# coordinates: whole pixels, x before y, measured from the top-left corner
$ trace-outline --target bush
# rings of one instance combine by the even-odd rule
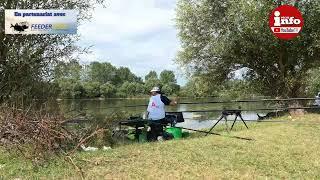
[[[86,97],[91,98],[99,97],[100,95],[100,83],[98,82],[87,82],[83,84],[86,96]]]
[[[33,162],[37,163],[41,160],[45,160],[53,154],[61,153],[60,150],[67,151],[69,146],[76,143],[78,138],[63,128],[62,124],[66,119],[60,114],[47,113],[46,111],[41,111],[23,110],[15,108],[0,108],[0,130],[1,144],[4,148],[10,150],[8,151],[16,150],[21,153],[27,158],[33,160]]]
[[[26,110],[10,107],[0,107],[0,145],[5,149],[12,153],[15,152],[32,161],[35,166],[42,165],[53,157],[56,156],[68,156],[78,150],[82,144],[100,146],[105,145],[112,146],[114,143],[111,137],[114,126],[119,121],[127,118],[127,113],[113,113],[101,120],[96,120],[90,117],[86,118],[90,122],[84,125],[75,124],[71,125],[69,121],[78,121],[77,118],[73,119],[69,119],[59,113],[55,113],[46,109],[40,110],[33,110],[30,108]]]
[[[111,97],[114,97],[116,93],[116,88],[113,84],[109,83],[106,83],[100,86],[100,91],[101,95],[105,96],[103,97],[109,97],[107,98]]]
[[[143,85],[141,83],[131,82],[127,82],[127,81],[123,83],[119,89],[118,94],[118,96],[122,97],[135,96],[143,93]]]
[[[310,70],[308,74],[309,76],[309,77],[306,82],[307,83],[307,87],[306,90],[308,95],[311,96],[315,96],[320,90],[320,68],[315,68],[317,69]]]

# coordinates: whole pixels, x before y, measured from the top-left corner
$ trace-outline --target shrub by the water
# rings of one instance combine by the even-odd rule
[[[32,161],[36,166],[41,165],[55,156],[69,156],[79,149],[82,144],[89,145],[96,145],[100,147],[104,145],[111,146],[113,143],[111,136],[113,125],[115,121],[122,119],[124,113],[114,113],[101,121],[98,121],[90,120],[93,121],[83,126],[68,125],[66,122],[71,120],[60,113],[49,111],[45,109],[39,110],[35,110],[31,108],[26,110],[10,107],[0,107],[0,145],[11,153],[16,153]]]

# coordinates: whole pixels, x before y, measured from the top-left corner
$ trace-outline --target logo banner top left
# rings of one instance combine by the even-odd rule
[[[31,10],[25,9],[21,10],[15,9],[6,9],[5,12],[5,34],[77,34],[77,20],[78,10],[50,10],[46,9],[40,10],[39,9],[35,10]]]

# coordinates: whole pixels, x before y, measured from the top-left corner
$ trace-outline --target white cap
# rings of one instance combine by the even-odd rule
[[[158,87],[153,87],[153,89],[149,92],[160,92],[160,88]]]

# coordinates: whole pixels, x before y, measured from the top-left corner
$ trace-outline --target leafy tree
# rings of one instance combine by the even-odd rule
[[[37,92],[31,90],[38,87],[42,84],[50,84],[52,81],[52,72],[55,65],[61,61],[70,60],[71,55],[80,50],[75,44],[78,39],[78,35],[30,35],[26,36],[18,35],[4,35],[4,9],[74,9],[79,10],[79,22],[90,18],[90,11],[97,1],[77,0],[78,1],[70,0],[53,1],[39,0],[22,1],[2,0],[0,2],[0,55],[0,102],[13,100],[16,98],[32,98],[37,97]]]
[[[172,83],[176,83],[177,82],[175,76],[174,72],[172,71],[167,70],[163,70],[160,74],[160,80],[162,84]]]
[[[309,71],[309,77],[310,77],[307,81],[307,94],[310,96],[315,96],[319,91],[320,93],[320,68],[316,68]]]
[[[85,90],[81,82],[78,81],[78,82],[73,83],[71,87],[72,87],[71,97],[74,98],[81,98],[85,96]]]
[[[136,83],[136,95],[145,95],[145,88],[144,84],[140,83]]]
[[[162,86],[162,91],[168,95],[173,95],[173,94],[177,95],[180,89],[180,86],[175,83],[171,82],[167,83]]]
[[[85,91],[81,83],[79,82],[77,82],[71,79],[66,79],[64,80],[59,82],[60,96],[60,97],[65,98],[80,98],[84,96],[85,95]]]
[[[30,90],[32,93],[33,91],[33,96],[30,96],[30,98],[35,99],[41,99],[40,103],[41,102],[46,102],[46,100],[55,100],[59,93],[59,86],[55,83],[50,83],[46,81],[41,81],[43,82],[38,82],[38,83],[32,86],[26,87],[31,89]],[[37,102],[39,102],[38,100]]]
[[[70,62],[59,62],[55,67],[53,72],[54,76],[54,83],[58,84],[58,86],[60,90],[60,96],[64,98],[80,98],[85,95],[84,94],[84,90],[81,83],[81,79],[82,67],[79,63],[79,62],[74,60]]]
[[[87,76],[89,81],[95,81],[101,83],[101,84],[108,83],[108,82],[118,86],[121,86],[125,81],[134,82],[142,82],[141,78],[138,77],[130,71],[130,69],[126,67],[123,67],[117,68],[111,64],[107,62],[102,63],[98,62],[93,62],[86,68],[87,70]]]
[[[98,62],[93,62],[87,67],[88,71],[88,75],[89,81],[93,81],[98,82],[102,84],[109,82],[115,82],[116,78],[117,69],[111,64],[107,62],[102,63]]]
[[[60,63],[54,67],[54,83],[57,84],[60,90],[60,97],[65,98],[81,98],[85,97],[90,98],[101,97],[122,97],[137,96],[149,93],[150,89],[155,86],[163,86],[159,79],[155,78],[149,78],[144,84],[141,79],[131,72],[129,68],[123,67],[117,68],[109,63],[94,62],[84,68],[76,61],[72,61],[70,62],[58,62]],[[176,81],[173,72],[165,70],[162,73],[162,78],[166,83],[163,89],[167,94],[178,94],[180,86],[175,83]],[[111,80],[104,83],[103,82],[107,80]],[[110,76],[110,73],[115,75]]]
[[[130,69],[126,67],[121,67],[117,69],[116,73],[117,79],[115,83],[120,84],[121,84],[126,81],[133,82],[137,82],[141,83],[142,81],[142,79],[138,77],[130,71]]]
[[[265,1],[247,0],[228,0],[224,1],[216,0],[199,0],[195,1],[187,0],[179,0],[177,11],[177,26],[179,30],[179,36],[182,43],[182,50],[178,53],[177,62],[181,64],[192,74],[200,74],[210,78],[209,82],[213,84],[221,83],[233,77],[230,75],[236,70],[245,69],[243,78],[251,81],[256,91],[266,95],[286,97],[292,97],[303,96],[305,92],[307,73],[309,69],[320,65],[320,48],[319,44],[320,24],[320,1],[291,1],[269,0]],[[276,7],[282,4],[291,4],[299,8],[303,15],[305,24],[299,37],[289,41],[277,39],[271,32],[268,26],[268,20],[270,12]]]
[[[156,72],[154,71],[150,71],[145,77],[145,81],[149,80],[150,79],[158,79],[158,76]]]
[[[181,93],[182,93],[183,96],[192,97],[203,97],[217,95],[217,89],[221,88],[221,86],[211,83],[211,81],[205,77],[197,76],[193,76],[187,83],[183,88]]]
[[[56,63],[58,64],[54,67],[53,74],[54,81],[58,81],[62,79],[73,79],[77,81],[80,81],[81,77],[82,70],[82,66],[80,65],[78,61],[74,60],[69,61],[71,62],[63,62],[63,61]]]
[[[133,81],[133,77],[131,72],[129,68],[125,67],[122,67],[118,68],[116,72],[117,78],[118,83],[121,84],[126,81]]]
[[[114,97],[116,93],[117,89],[116,88],[113,84],[109,83],[106,83],[100,86],[100,88],[101,95],[103,95],[105,97]]]
[[[100,96],[100,84],[99,82],[89,81],[91,82],[87,82],[83,83],[83,86],[85,91],[86,97],[91,98],[101,97]]]
[[[126,82],[122,84],[122,85],[119,89],[119,94],[121,97],[125,97],[134,96],[141,94],[142,86],[142,84],[134,82],[130,82],[126,81]]]
[[[230,80],[228,81],[222,85],[218,92],[220,97],[235,99],[238,98],[244,99],[242,98],[251,98],[257,95],[253,90],[252,88],[253,86],[249,83],[252,83],[244,80]]]
[[[147,94],[149,94],[151,89],[156,86],[161,88],[162,86],[161,82],[160,81],[160,80],[153,78],[149,78],[149,79],[145,81],[144,87],[146,95]]]

